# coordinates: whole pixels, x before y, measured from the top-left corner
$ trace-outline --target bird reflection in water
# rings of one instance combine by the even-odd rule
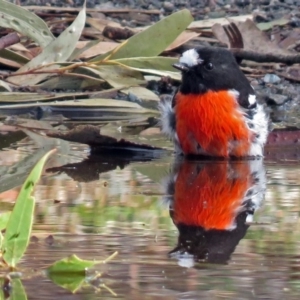
[[[178,243],[174,250],[169,253],[171,258],[176,258],[181,266],[190,267],[194,266],[195,262],[227,263],[239,242],[245,235],[255,211],[261,204],[264,197],[266,185],[265,172],[262,160],[248,160],[246,161],[225,161],[213,162],[181,161],[174,164],[173,169],[165,184],[166,192],[170,210],[170,215],[179,232]]]

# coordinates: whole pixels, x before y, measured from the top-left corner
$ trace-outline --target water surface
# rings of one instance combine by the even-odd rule
[[[171,155],[163,155],[152,160],[123,157],[114,158],[101,156],[89,158],[89,150],[87,146],[50,139],[37,141],[36,137],[20,135],[14,141],[3,145],[0,154],[2,178],[1,185],[1,211],[10,210],[27,170],[40,154],[41,149],[57,147],[59,151],[50,160],[35,193],[37,201],[33,234],[29,248],[20,265],[23,276],[22,280],[28,299],[54,299],[58,297],[65,299],[298,299],[300,291],[300,198],[299,163],[295,161],[267,161],[225,162],[199,161],[187,162],[177,160]],[[74,294],[54,283],[40,271],[55,261],[74,253],[84,259],[104,259],[116,251],[120,254],[109,263],[95,267],[102,275],[83,286]],[[143,138],[143,142],[160,141],[162,137],[154,135]]]

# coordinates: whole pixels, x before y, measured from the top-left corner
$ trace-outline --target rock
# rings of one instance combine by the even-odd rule
[[[221,18],[226,16],[226,12],[222,10],[218,11],[213,11],[208,13],[208,16],[211,18]]]
[[[174,10],[174,4],[172,2],[166,1],[163,3],[163,9],[164,7],[165,11],[170,12]]]
[[[250,0],[235,0],[234,3],[238,6],[242,7],[246,6],[250,4]]]
[[[266,83],[277,83],[281,81],[280,77],[275,74],[267,74],[263,77],[263,81]]]
[[[288,101],[288,96],[286,95],[273,94],[269,94],[266,98],[266,101],[268,104],[275,105],[273,104],[277,105],[281,105]]]

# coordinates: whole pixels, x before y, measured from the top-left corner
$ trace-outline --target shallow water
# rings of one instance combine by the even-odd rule
[[[131,163],[129,158],[95,157],[87,159],[89,152],[88,147],[51,139],[21,136],[15,137],[16,143],[3,144],[0,154],[2,179],[0,183],[1,211],[11,210],[21,184],[33,163],[28,158],[34,161],[41,155],[39,151],[55,147],[59,150],[50,160],[35,193],[37,203],[36,208],[33,235],[29,248],[20,265],[20,270],[23,274],[22,281],[28,299],[54,299],[58,297],[65,299],[298,299],[300,291],[300,198],[299,163],[295,161],[276,162],[272,161],[218,162],[191,162],[175,161],[173,156],[167,155],[148,161],[144,157],[142,163],[136,158]],[[53,283],[41,270],[58,259],[74,254],[85,259],[104,259],[117,250],[120,254],[107,264],[95,267],[102,275],[84,284],[75,294]],[[146,139],[160,141],[161,136],[151,136]]]

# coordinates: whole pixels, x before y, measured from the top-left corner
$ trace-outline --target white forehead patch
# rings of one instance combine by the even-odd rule
[[[248,101],[250,105],[252,105],[256,103],[256,96],[252,94],[250,94],[248,98]]]
[[[191,49],[186,51],[182,54],[182,55],[179,60],[180,63],[185,64],[190,67],[192,67],[203,61],[199,58],[199,55],[195,49]]]

